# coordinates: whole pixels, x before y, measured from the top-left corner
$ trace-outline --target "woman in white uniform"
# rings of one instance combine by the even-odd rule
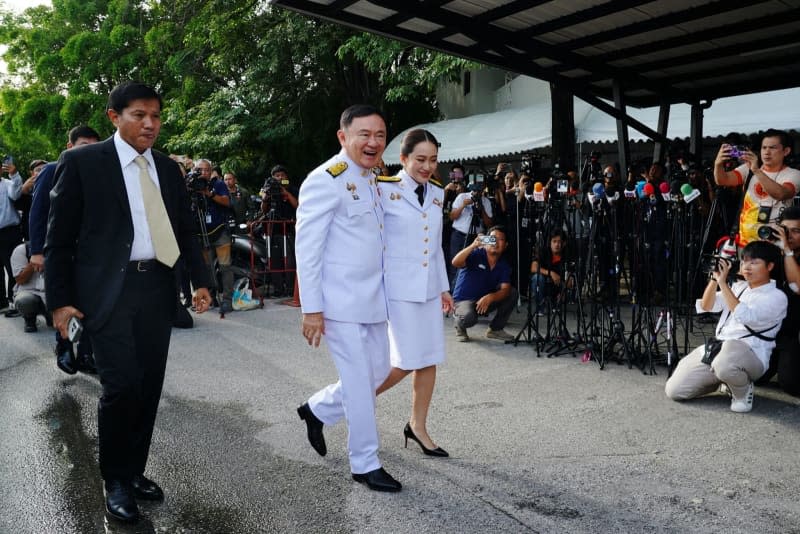
[[[426,422],[436,377],[436,366],[444,361],[443,311],[449,313],[453,308],[441,242],[442,226],[443,190],[441,184],[432,179],[437,167],[438,143],[430,132],[419,128],[408,132],[403,138],[400,158],[404,169],[395,177],[379,177],[379,188],[384,214],[385,246],[385,281],[388,303],[390,351],[392,369],[386,380],[377,390],[378,394],[390,388],[411,373],[413,389],[411,417],[404,430],[406,448],[409,439],[416,441],[427,456],[448,456],[447,452],[436,445],[427,433]]]

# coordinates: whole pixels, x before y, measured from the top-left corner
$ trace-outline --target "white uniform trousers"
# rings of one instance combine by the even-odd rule
[[[315,393],[308,401],[309,407],[316,417],[326,425],[333,425],[345,416],[348,426],[348,451],[352,474],[363,474],[382,467],[377,455],[379,443],[375,413],[375,390],[388,376],[390,369],[387,323],[362,324],[334,321],[325,319],[325,336],[328,347],[338,371],[340,380]]]

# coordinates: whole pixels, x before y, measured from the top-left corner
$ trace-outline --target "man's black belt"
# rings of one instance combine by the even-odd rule
[[[147,260],[135,260],[128,263],[128,272],[148,272],[168,270],[169,268],[154,258]]]

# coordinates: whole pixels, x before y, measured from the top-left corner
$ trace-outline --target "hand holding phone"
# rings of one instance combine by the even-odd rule
[[[72,316],[68,323],[68,337],[69,341],[73,343],[77,342],[80,338],[83,331],[83,327],[81,321],[76,316]]]

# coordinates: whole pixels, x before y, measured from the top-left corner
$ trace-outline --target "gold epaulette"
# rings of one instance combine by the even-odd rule
[[[377,179],[378,182],[396,183],[401,181],[401,178],[397,176],[378,176]]]
[[[444,188],[443,187],[442,183],[432,178],[428,180],[429,183],[434,185],[440,188]]]
[[[334,178],[340,175],[348,168],[348,164],[344,161],[340,161],[325,170]]]

